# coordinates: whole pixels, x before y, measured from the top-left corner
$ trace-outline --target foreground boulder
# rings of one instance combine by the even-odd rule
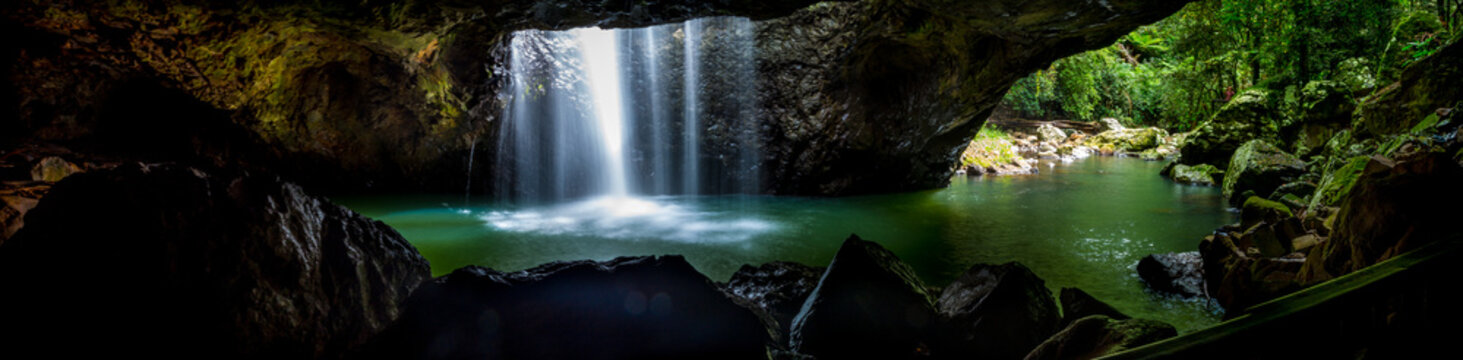
[[[1145,319],[1135,319],[1121,320],[1099,315],[1093,315],[1076,321],[1044,342],[1025,357],[1026,360],[1091,359],[1100,357],[1177,336],[1177,330],[1169,324]]]
[[[1278,135],[1278,126],[1280,115],[1271,103],[1270,98],[1271,94],[1261,89],[1250,89],[1240,94],[1222,108],[1209,120],[1202,124],[1187,137],[1179,149],[1180,156],[1179,163],[1187,165],[1210,164],[1222,169],[1229,167],[1230,158],[1240,146],[1251,140],[1260,139],[1275,139]]]
[[[401,320],[362,357],[386,359],[616,359],[677,358],[728,359],[766,358],[771,338],[768,330],[754,313],[723,294],[718,287],[679,256],[625,257],[603,262],[588,261],[556,262],[517,272],[506,273],[476,266],[464,267],[424,285],[413,296]]]
[[[1198,251],[1177,253],[1150,254],[1139,261],[1136,268],[1139,275],[1150,287],[1157,291],[1177,294],[1190,297],[1207,296],[1204,280],[1203,261]]]
[[[1304,266],[1302,281],[1309,285],[1352,272],[1390,258],[1432,241],[1454,238],[1463,233],[1458,229],[1456,211],[1439,210],[1463,202],[1463,166],[1451,157],[1460,150],[1455,148],[1448,151],[1421,150],[1397,155],[1396,160],[1379,157],[1371,159],[1343,201],[1335,220],[1335,227],[1330,240],[1313,248]]]
[[[791,346],[795,351],[822,359],[878,358],[885,359],[907,358],[930,353],[929,330],[936,320],[933,302],[924,285],[911,269],[890,252],[878,245],[853,235],[844,242],[794,321],[791,331]]]
[[[1306,172],[1306,166],[1304,162],[1287,153],[1265,140],[1253,140],[1247,142],[1236,150],[1225,174],[1222,190],[1224,196],[1236,205],[1245,200],[1248,196],[1239,196],[1252,191],[1256,196],[1267,197],[1278,188]]]
[[[825,268],[814,267],[791,262],[768,262],[755,268],[749,265],[743,265],[723,288],[729,295],[743,299],[745,303],[752,305],[768,314],[776,322],[780,334],[788,334],[793,319],[800,311],[806,299],[816,286]]]
[[[938,302],[938,308],[943,321],[941,355],[955,358],[1019,359],[1055,332],[1060,319],[1057,306],[1043,281],[1022,264],[1012,262],[1000,265],[976,264],[943,290]]]
[[[6,187],[0,188],[0,244],[2,244],[24,226],[24,215],[38,204],[40,199],[50,187],[42,184],[22,187]]]
[[[411,291],[428,276],[428,264],[395,230],[268,176],[228,174],[172,165],[134,166],[74,175],[56,184],[27,216],[25,226],[0,249],[0,328],[9,335],[0,353],[29,356],[58,351],[89,357],[143,356],[151,358],[336,358],[357,348],[392,322]]]
[[[1079,319],[1094,315],[1100,315],[1119,320],[1128,319],[1129,317],[1107,304],[1078,288],[1061,288],[1060,293],[1060,300],[1062,312],[1062,323],[1059,327],[1064,327]]]

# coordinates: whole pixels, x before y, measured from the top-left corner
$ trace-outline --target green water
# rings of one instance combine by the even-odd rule
[[[837,198],[739,196],[602,199],[551,207],[518,209],[466,204],[462,196],[385,196],[336,199],[339,203],[395,227],[427,257],[436,276],[473,263],[505,271],[518,270],[555,260],[584,259],[602,260],[629,255],[680,254],[709,277],[724,282],[741,265],[779,260],[824,266],[850,232],[880,243],[898,255],[933,286],[944,286],[973,264],[1018,261],[1034,270],[1054,292],[1062,287],[1078,287],[1132,316],[1162,320],[1186,332],[1218,322],[1220,316],[1209,302],[1177,299],[1148,292],[1132,270],[1139,259],[1150,253],[1196,250],[1199,239],[1235,217],[1226,211],[1217,188],[1176,185],[1156,175],[1163,164],[1127,158],[1096,157],[1067,164],[1043,162],[1040,176],[956,178],[947,189],[913,193]]]

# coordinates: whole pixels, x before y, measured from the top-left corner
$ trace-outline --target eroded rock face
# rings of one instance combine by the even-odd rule
[[[613,359],[677,358],[744,359],[766,357],[771,342],[770,331],[752,311],[736,303],[678,255],[654,257],[624,257],[604,262],[588,261],[556,262],[517,272],[506,273],[475,266],[465,267],[423,285],[412,297],[402,319],[361,356],[384,359],[562,359],[608,358]]]
[[[1045,286],[1043,281],[1019,262],[999,265],[975,265],[942,291],[937,306],[943,320],[941,355],[956,358],[1019,359],[1055,332],[1061,319],[1051,293]]]
[[[827,359],[864,358],[900,359],[930,354],[930,330],[937,321],[932,298],[921,281],[908,266],[887,250],[876,244],[853,235],[844,242],[794,321],[791,330],[791,348],[796,352]]]
[[[1173,326],[1158,321],[1143,319],[1116,319],[1100,315],[1093,315],[1076,321],[1044,342],[1024,358],[1028,360],[1064,359],[1091,359],[1100,357],[1177,336],[1177,331]]]
[[[228,174],[172,165],[134,165],[70,176],[55,185],[27,216],[25,227],[0,248],[0,286],[7,295],[0,298],[0,327],[12,336],[0,351],[17,355],[57,351],[104,356],[131,354],[153,357],[282,358],[334,358],[356,349],[398,317],[398,307],[428,274],[428,263],[394,230],[270,176]]]

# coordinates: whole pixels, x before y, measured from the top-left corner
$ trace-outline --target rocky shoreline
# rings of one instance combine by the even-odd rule
[[[1041,160],[1071,161],[1096,155],[1111,156],[1138,157],[1148,161],[1159,161],[1166,160],[1177,154],[1176,146],[1183,140],[1182,135],[1172,137],[1167,131],[1155,127],[1137,128],[1126,128],[1117,119],[1104,118],[1095,125],[1096,132],[1090,134],[1080,129],[1063,129],[1056,126],[1057,122],[1023,121],[1001,120],[1001,124],[1014,124],[1026,126],[1022,128],[1001,127],[997,131],[1001,136],[988,136],[980,135],[967,146],[956,173],[971,176],[996,175],[1023,175],[1040,173],[1036,163]]]

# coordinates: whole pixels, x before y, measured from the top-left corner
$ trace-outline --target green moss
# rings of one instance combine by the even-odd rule
[[[1212,165],[1206,164],[1202,164],[1191,166],[1180,164],[1174,166],[1171,174],[1174,181],[1181,183],[1200,185],[1213,185],[1222,179],[1223,171]]]
[[[1416,134],[1421,134],[1425,132],[1431,132],[1437,125],[1441,118],[1435,113],[1429,115],[1411,129],[1411,133]]]
[[[1268,200],[1255,196],[1247,198],[1242,207],[1242,217],[1249,219],[1256,216],[1263,218],[1270,216],[1277,216],[1281,218],[1293,217],[1293,213],[1287,206],[1282,203]]]
[[[987,126],[981,130],[969,144],[961,158],[961,166],[966,167],[974,165],[986,168],[990,168],[1000,165],[1012,163],[1020,159],[1020,155],[1014,150],[1009,136],[1002,131],[993,127]]]
[[[1315,209],[1321,206],[1336,206],[1345,195],[1349,193],[1370,160],[1369,156],[1356,156],[1348,159],[1344,165],[1325,174],[1317,189],[1317,193],[1312,197],[1309,208]]]

